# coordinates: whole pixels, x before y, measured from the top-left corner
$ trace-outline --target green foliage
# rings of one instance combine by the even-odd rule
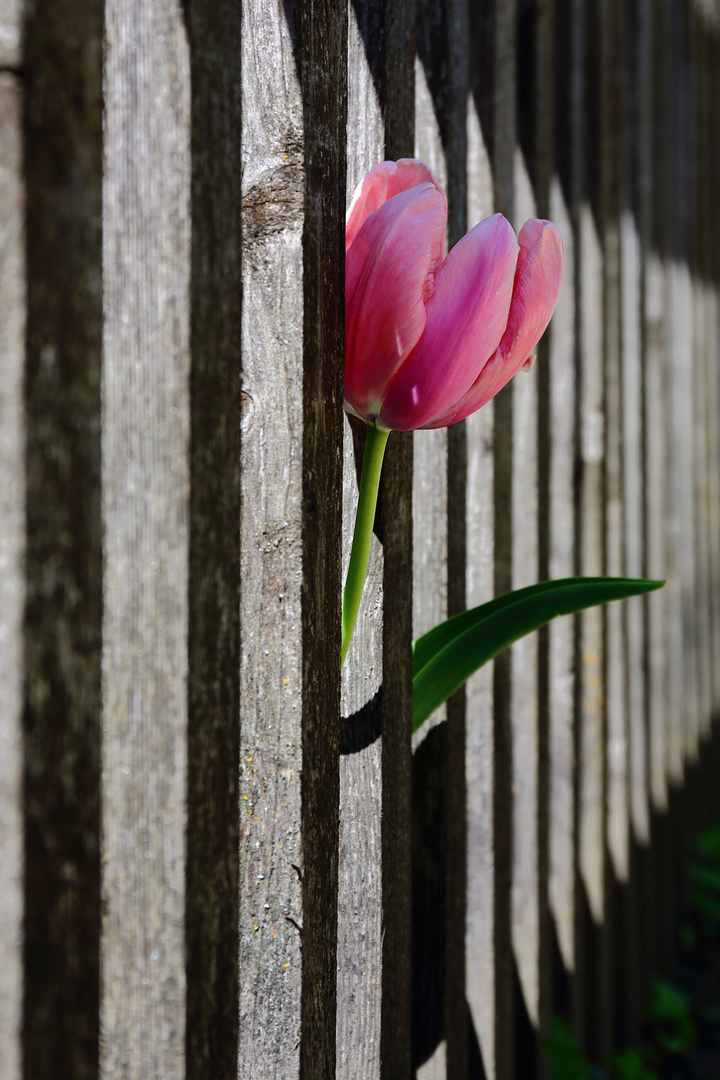
[[[694,1046],[697,1038],[696,1026],[690,1013],[690,1003],[687,997],[673,984],[664,980],[655,980],[649,1014],[654,1024],[655,1038],[661,1048],[670,1053],[685,1053]]]
[[[648,1068],[640,1053],[633,1049],[629,1049],[617,1054],[608,1056],[607,1063],[610,1067],[613,1080],[658,1080],[657,1073]]]
[[[588,1063],[584,1054],[577,1044],[568,1023],[560,1016],[552,1016],[549,1035],[541,1040],[542,1045],[546,1052],[550,1066],[550,1080],[588,1080]]]
[[[689,872],[691,891],[691,902],[699,913],[712,923],[720,923],[720,826],[716,825],[697,836],[693,844],[696,859],[690,863]]]
[[[720,863],[720,824],[716,824],[696,837],[693,846],[698,855],[704,859]]]
[[[572,614],[589,607],[649,592],[662,586],[664,582],[617,578],[590,578],[577,577],[542,583],[509,593],[445,621],[413,643],[413,732],[478,669],[520,638],[538,629],[560,615]]]

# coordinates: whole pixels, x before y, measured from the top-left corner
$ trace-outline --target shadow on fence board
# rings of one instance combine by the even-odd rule
[[[720,704],[720,332],[717,191],[720,186],[720,10],[716,0],[367,0],[258,3],[39,0],[30,8],[5,0],[0,17],[0,1077],[394,1078],[506,1080],[546,1075],[536,1036],[561,1012],[594,1056],[638,1035],[640,1003],[653,975],[669,962],[679,904],[677,868],[686,834],[719,810],[716,718]],[[517,227],[530,215],[554,219],[566,242],[565,288],[536,365],[461,426],[391,438],[359,630],[342,677],[338,666],[340,588],[349,553],[363,435],[342,414],[344,212],[357,182],[380,159],[422,157],[447,187],[450,246],[481,218],[500,211]],[[411,737],[410,641],[440,619],[510,588],[579,572],[669,578],[665,591],[559,622],[497,659]]]

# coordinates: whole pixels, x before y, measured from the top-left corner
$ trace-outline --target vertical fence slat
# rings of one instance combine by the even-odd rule
[[[708,586],[710,603],[711,641],[710,661],[712,718],[716,721],[720,710],[720,381],[718,373],[720,349],[720,331],[718,298],[717,231],[717,216],[706,232],[705,272],[707,276],[708,331],[707,384],[708,459],[709,477],[708,508],[709,554],[710,561]],[[705,214],[713,214],[718,177],[717,164],[718,109],[717,46],[720,39],[720,20],[717,12],[708,27],[705,45],[705,58],[707,109],[704,135],[706,142],[706,189]]]
[[[601,29],[601,149],[597,148],[601,173],[601,224],[603,248],[604,389],[605,465],[605,572],[613,576],[624,576],[624,542],[623,471],[621,314],[619,189],[620,153],[623,148],[622,132],[618,128],[624,120],[619,100],[619,67],[624,57],[617,57],[617,39],[618,3],[602,4]],[[604,610],[606,653],[605,692],[607,775],[607,828],[608,844],[617,880],[628,881],[628,725],[625,678],[626,640],[624,622],[625,608],[615,603]]]
[[[412,755],[411,750],[413,599],[413,565],[409,556],[413,543],[413,436],[409,433],[395,433],[386,453],[379,505],[385,563],[384,598],[389,617],[383,623],[383,815],[382,828],[383,928],[383,978],[381,1036],[382,1070],[388,1075],[406,1075],[410,1069],[412,1026],[411,1008],[412,946]],[[415,117],[414,48],[415,0],[387,0],[385,7],[384,53],[385,57],[385,155],[392,160],[413,154]]]
[[[398,1074],[410,1068],[410,718],[411,570],[407,556],[411,542],[411,436],[394,433],[388,446],[369,572],[356,632],[343,674],[338,985],[338,1071],[341,1076]],[[408,71],[411,67],[412,6],[402,1],[389,10],[375,3],[354,3],[350,9],[349,61],[348,198],[366,171],[383,159],[412,155],[413,102],[408,90]],[[363,440],[361,425],[345,422],[343,565],[349,558]]]
[[[626,574],[641,578],[644,567],[643,458],[643,400],[642,269],[640,237],[642,213],[639,197],[641,79],[648,74],[639,37],[638,6],[620,7],[618,36],[624,72],[620,88],[620,107],[626,118],[621,128],[620,224],[621,312],[621,388],[624,549]],[[621,1018],[614,1037],[633,1043],[638,1040],[642,997],[646,994],[645,971],[652,891],[647,888],[649,830],[648,751],[647,736],[644,605],[641,598],[633,598],[625,607],[624,624],[627,646],[626,704],[628,721],[629,845],[629,878],[619,942],[619,972],[622,968],[622,954],[627,954],[627,979],[618,974],[619,1011]]]
[[[4,388],[0,398],[0,890],[0,952],[4,958],[0,981],[0,1075],[11,1080],[19,1080],[21,1067],[22,947],[22,827],[21,804],[22,782],[22,614],[24,594],[23,571],[23,522],[24,484],[22,390],[25,319],[21,124],[23,99],[21,83],[9,70],[0,76],[0,213],[0,384]],[[19,44],[19,12],[9,12],[0,26],[7,27],[6,38],[14,31]],[[8,44],[0,55],[0,64],[8,67],[19,60],[18,52]]]
[[[445,946],[445,981],[444,1024],[447,1076],[463,1080],[475,1069],[476,1037],[471,1027],[466,997],[467,873],[467,792],[466,759],[467,737],[466,691],[463,687],[447,702]],[[467,119],[470,66],[469,7],[467,0],[450,0],[447,6],[448,43],[447,56],[446,152],[448,168],[448,245],[451,249],[466,233],[468,204],[468,142]],[[448,428],[447,459],[448,581],[448,616],[466,610],[467,530],[467,431],[464,422]]]
[[[465,978],[469,1020],[487,1078],[497,1077],[496,1055],[495,914],[494,908],[495,880],[494,824],[493,665],[488,664],[468,680],[466,687],[466,739],[465,762],[467,851]],[[467,453],[466,504],[466,604],[470,608],[493,598],[494,552],[494,404],[492,400],[465,421]],[[470,5],[470,63],[467,109],[467,225],[472,227],[495,210],[494,181],[492,165],[493,110],[492,99],[493,61],[493,31],[492,6]]]
[[[699,730],[701,743],[705,743],[710,733],[712,710],[711,682],[712,678],[710,599],[707,576],[709,568],[708,505],[708,422],[707,405],[708,328],[706,296],[706,270],[705,247],[707,232],[708,205],[705,196],[706,145],[705,140],[705,110],[707,106],[707,92],[702,44],[704,21],[700,9],[692,7],[689,14],[692,69],[692,104],[694,144],[694,166],[690,249],[693,293],[693,413],[694,419],[693,474],[693,498],[695,513],[696,561],[695,595]]]
[[[446,890],[446,795],[447,705],[442,705],[413,737],[413,1065],[423,1063],[417,1074],[423,1080],[442,1080],[446,1074],[446,1047],[444,1035]],[[416,432],[413,438],[413,635],[415,639],[448,617],[448,428]],[[448,186],[447,140],[448,26],[446,6],[419,0],[416,5],[415,114],[415,157],[427,163],[447,192]]]
[[[581,68],[575,90],[578,101],[578,259],[576,266],[578,297],[578,404],[579,410],[578,571],[591,577],[603,572],[604,507],[603,498],[605,434],[604,430],[602,286],[603,265],[599,226],[598,178],[595,141],[599,135],[597,110],[598,78],[598,13],[592,4],[580,3],[577,12],[577,63]],[[578,941],[575,990],[573,1001],[575,1024],[581,1042],[585,1042],[585,1012],[590,984],[590,929],[584,915],[588,911],[593,923],[600,926],[604,913],[604,758],[603,615],[598,608],[581,614],[578,649],[579,667],[577,690],[577,740],[578,830],[577,835],[578,887],[576,914]]]
[[[576,519],[574,498],[576,441],[575,406],[576,390],[575,349],[576,297],[575,292],[576,214],[573,148],[577,142],[572,135],[578,112],[573,93],[573,13],[568,4],[559,2],[556,11],[554,172],[550,198],[550,216],[562,233],[565,249],[564,282],[551,327],[548,360],[548,575],[550,579],[569,577],[575,572]],[[571,974],[575,967],[574,794],[574,769],[575,619],[554,621],[549,628],[548,688],[549,740],[549,897],[560,954],[566,972]]]
[[[338,933],[337,1072],[339,1077],[380,1076],[382,975],[382,781],[381,688],[383,680],[383,548],[376,534],[372,537],[371,558],[356,629],[342,676],[342,723],[347,729],[346,745],[341,745]],[[366,172],[384,159],[384,130],[382,106],[368,61],[381,65],[382,22],[377,6],[370,3],[349,4],[348,75],[348,156],[347,201]],[[343,582],[350,556],[364,441],[364,425],[344,418],[343,548]]]
[[[100,384],[102,341],[101,234],[102,150],[102,4],[92,2],[81,9],[69,2],[37,4],[26,12],[23,37],[26,98],[24,113],[27,309],[24,391],[26,476],[26,600],[24,616],[24,778],[23,1073],[29,1079],[53,1074],[91,1078],[97,1075],[100,901],[100,718],[102,598],[100,468]]]
[[[538,770],[537,811],[538,847],[536,858],[538,881],[538,1032],[548,1034],[554,1008],[554,941],[550,910],[550,673],[550,644],[549,629],[543,629],[538,638]],[[535,131],[533,143],[533,178],[537,201],[537,213],[542,218],[551,218],[554,207],[553,195],[556,163],[555,129],[556,117],[556,84],[555,80],[556,48],[556,0],[543,0],[536,4],[533,87],[535,103],[529,119]],[[551,492],[550,483],[551,427],[551,378],[550,357],[554,328],[543,337],[538,352],[537,405],[538,410],[537,429],[538,541],[537,580],[545,580],[549,577]],[[537,1065],[538,1076],[543,1077],[547,1074],[547,1060],[541,1053]],[[568,412],[572,418],[574,410],[568,401]]]
[[[558,2],[555,17],[555,94],[554,169],[550,197],[550,216],[560,230],[566,247],[563,286],[552,324],[548,360],[548,485],[547,566],[550,580],[571,576],[575,571],[576,516],[575,511],[576,401],[575,338],[576,312],[575,276],[576,242],[576,175],[573,134],[579,113],[573,91],[575,67],[573,46],[575,22],[571,6]],[[575,912],[574,849],[575,796],[574,711],[575,689],[575,620],[567,619],[554,622],[549,628],[548,686],[549,738],[549,898],[560,955],[566,973],[571,974],[575,965]]]
[[[674,764],[677,768],[677,752],[690,764],[697,759],[697,693],[693,647],[695,636],[695,619],[692,603],[694,588],[694,537],[691,472],[692,454],[692,385],[690,375],[692,363],[691,287],[688,264],[689,166],[688,64],[686,32],[682,7],[676,0],[669,0],[667,22],[670,91],[666,151],[669,170],[668,198],[671,215],[667,296],[669,351],[668,396],[672,406],[668,411],[669,474],[668,511],[670,539],[668,573],[671,685],[671,708],[677,720],[679,743]]]
[[[180,8],[170,1],[155,7],[119,0],[108,5],[106,29],[108,45],[105,82],[104,277],[103,480],[105,586],[103,689],[103,900],[102,1076],[140,1077],[160,1071],[169,1078],[185,1075],[185,965],[184,961],[188,595],[189,436],[190,112],[188,45]]]
[[[340,611],[341,338],[346,97],[346,12],[320,4],[298,11],[246,5],[243,50],[244,267],[243,383],[246,411],[243,440],[241,743],[241,935],[239,1072],[245,1075],[328,1076],[335,1067]]]
[[[643,297],[643,401],[645,553],[643,573],[650,578],[662,579],[666,573],[665,532],[666,462],[665,417],[663,263],[657,248],[655,230],[660,181],[657,168],[660,118],[658,114],[658,28],[648,0],[642,0],[638,33],[641,41],[639,201]],[[667,626],[666,603],[667,591],[663,589],[651,594],[644,602],[647,637],[647,701],[649,752],[649,782],[653,808],[662,812],[667,807],[667,704],[665,635]]]
[[[541,840],[539,829],[539,683],[538,678],[539,638],[536,633],[520,640],[511,649],[511,697],[513,817],[512,920],[513,944],[522,999],[533,1028],[538,1028],[540,1017],[540,906],[538,853]],[[536,365],[526,378],[522,374],[512,381],[512,494],[511,517],[512,543],[512,587],[517,589],[536,583],[539,575],[538,474],[538,373]],[[514,170],[515,197],[513,223],[517,234],[526,219],[538,216],[538,162],[533,136],[535,125],[545,120],[536,109],[541,91],[537,39],[540,11],[534,6],[518,7],[516,134]],[[517,1069],[532,1069],[532,1061],[517,1060]],[[545,344],[541,349],[545,361]]]
[[[243,237],[241,613],[240,890],[240,1017],[238,1075],[297,1077],[299,1073],[302,945],[301,736],[302,653],[301,592],[302,554],[302,401],[303,314],[302,299],[303,121],[298,72],[298,26],[285,20],[280,10],[249,1],[243,5],[242,70]],[[261,789],[254,779],[262,768],[274,781]]]

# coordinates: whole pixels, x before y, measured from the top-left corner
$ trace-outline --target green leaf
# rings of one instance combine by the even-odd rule
[[[689,870],[690,876],[693,884],[703,887],[708,890],[713,891],[720,891],[720,869],[700,864],[691,864]]]
[[[552,1016],[549,1035],[542,1038],[541,1042],[549,1060],[551,1080],[587,1080],[588,1072],[588,1064],[585,1056],[577,1044],[568,1023],[560,1016]]]
[[[690,1013],[690,1002],[686,995],[673,984],[664,980],[656,980],[653,987],[653,996],[649,1012],[651,1018],[655,1026],[655,1035],[658,1045],[670,1053],[684,1053],[695,1044],[697,1034],[694,1022]]]
[[[413,645],[413,732],[478,669],[520,638],[538,629],[559,615],[572,614],[589,607],[649,592],[661,587],[665,582],[606,577],[590,578],[577,577],[542,583],[509,593],[485,604],[450,618],[419,638]]]
[[[657,1073],[647,1067],[641,1055],[635,1049],[628,1049],[620,1053],[609,1056],[605,1059],[612,1069],[613,1080],[659,1080]]]
[[[696,837],[694,845],[698,854],[707,859],[715,861],[720,860],[720,825],[713,826]]]

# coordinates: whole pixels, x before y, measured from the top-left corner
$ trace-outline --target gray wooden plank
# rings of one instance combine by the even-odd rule
[[[383,926],[383,980],[381,1042],[382,1069],[389,1075],[408,1075],[411,1055],[412,875],[412,767],[411,736],[412,688],[411,646],[413,630],[413,564],[408,555],[413,543],[413,436],[409,433],[395,433],[387,451],[379,502],[379,515],[385,559],[384,594],[386,608],[393,616],[384,621],[383,646],[383,817],[382,824]],[[415,114],[414,51],[415,0],[386,0],[384,33],[385,153],[390,160],[413,154]]]
[[[533,13],[532,54],[529,65],[534,74],[532,82],[525,82],[525,98],[519,114],[520,130],[532,134],[528,142],[531,149],[530,171],[536,198],[537,216],[552,219],[554,190],[557,186],[556,113],[557,90],[556,65],[565,59],[558,60],[555,0],[537,0]],[[538,926],[537,955],[537,1030],[544,1035],[549,1031],[552,1016],[556,1009],[555,997],[553,930],[550,906],[550,794],[551,790],[550,753],[550,629],[545,629],[538,635],[537,716],[537,796],[536,813],[538,844],[536,853]],[[547,580],[550,571],[551,453],[552,440],[551,383],[550,353],[555,329],[552,325],[538,346],[537,391],[537,580]],[[540,1053],[537,1063],[538,1076],[544,1078],[548,1073],[547,1057]],[[518,67],[526,66],[521,54]],[[574,416],[574,408],[569,408],[570,417]],[[571,498],[571,486],[566,495]]]
[[[24,385],[26,496],[25,502],[24,719],[24,916],[23,1075],[30,1078],[52,1075],[89,1078],[97,1076],[100,908],[100,757],[102,562],[100,398],[102,338],[101,238],[102,146],[102,3],[79,6],[69,2],[36,4],[25,12],[23,67],[28,74],[24,115],[25,228],[27,325]]]
[[[617,55],[619,45],[617,27],[620,5],[608,3],[601,6],[600,89],[601,147],[594,149],[600,168],[600,206],[603,253],[603,272],[605,475],[605,572],[613,576],[625,576],[623,481],[623,406],[621,256],[619,186],[623,183],[624,115],[620,99],[619,70],[624,58]],[[626,881],[628,876],[628,722],[626,688],[627,639],[624,606],[615,603],[604,610],[606,659],[605,667],[608,845],[617,879]]]
[[[550,382],[549,579],[571,577],[575,569],[575,516],[573,479],[576,441],[575,414],[576,373],[575,368],[575,295],[573,285],[575,266],[575,231],[572,224],[571,211],[557,177],[552,188],[550,217],[561,231],[565,246],[564,283],[553,319],[548,360]],[[550,804],[550,863],[549,894],[561,954],[567,971],[574,970],[574,927],[574,710],[575,660],[574,619],[553,621],[549,630]]]
[[[467,805],[468,779],[466,775],[467,729],[467,695],[464,687],[447,702],[446,815],[445,971],[444,1027],[446,1049],[446,1074],[458,1080],[465,1080],[471,1070],[472,1046],[476,1039],[471,1027],[466,995],[467,879]],[[451,248],[468,230],[468,103],[470,67],[470,12],[467,0],[453,0],[447,6],[447,66],[446,153],[448,172],[448,243]],[[448,614],[453,615],[467,608],[467,426],[464,422],[449,427],[447,448],[448,464]]]
[[[301,747],[301,511],[302,455],[301,433],[295,421],[302,378],[302,112],[290,29],[279,10],[244,4],[243,63],[243,339],[242,362],[243,408],[241,482],[243,513],[241,535],[241,782],[240,879],[247,886],[240,891],[240,1025],[238,1055],[238,1075],[298,1075],[299,1067],[302,903],[300,873],[293,868],[301,866],[300,797]],[[254,791],[255,768],[272,769],[273,785],[264,791]],[[263,793],[268,810],[258,814],[256,796]],[[263,701],[262,710],[251,707],[253,701]]]
[[[234,4],[203,5],[190,2],[185,10],[191,45],[191,175],[190,384],[191,412],[188,617],[188,805],[185,933],[187,982],[186,1072],[191,1076],[228,1080],[237,1074],[238,984],[238,833],[240,541],[240,445],[241,389],[237,363],[241,348],[241,179],[237,164],[240,157],[240,8]]]
[[[629,209],[623,211],[621,223],[622,295],[622,421],[624,537],[626,574],[631,577],[642,577],[644,562],[642,431],[641,285],[640,240],[634,216]],[[630,815],[635,839],[645,845],[649,840],[649,824],[644,657],[645,653],[643,603],[639,598],[629,600],[625,609],[627,652],[627,698],[629,747],[628,782],[630,797]]]
[[[339,671],[340,528],[341,350],[338,318],[342,310],[342,223],[345,181],[345,14],[316,10],[304,12],[302,29],[277,8],[250,3],[244,7],[243,68],[244,253],[243,392],[246,412],[242,456],[241,761],[241,881],[254,884],[253,891],[241,889],[240,922],[241,944],[239,1074],[252,1076],[330,1075],[335,1061]],[[343,182],[323,193],[323,172]],[[336,101],[328,108],[327,79],[336,82]],[[302,98],[297,71],[303,72]]]
[[[709,104],[707,71],[704,38],[707,26],[699,8],[692,11],[690,34],[694,129],[694,191],[692,223],[693,319],[697,345],[693,353],[693,407],[696,420],[694,427],[693,467],[697,563],[695,608],[697,624],[699,730],[702,742],[706,742],[711,730],[712,700],[712,646],[709,574],[710,545],[708,515],[709,507],[708,416],[707,410],[709,326],[706,281],[707,261],[708,220],[712,213],[708,197],[706,121]],[[707,797],[703,792],[703,805],[707,804]]]
[[[579,265],[581,317],[581,343],[580,434],[582,466],[580,488],[581,541],[580,572],[593,577],[602,573],[602,535],[603,531],[602,468],[604,452],[604,415],[602,409],[602,284],[601,280],[602,258],[599,239],[589,205],[585,202],[579,207]],[[604,785],[603,692],[601,673],[603,669],[602,613],[593,609],[580,617],[581,707],[578,760],[580,813],[578,844],[580,869],[594,918],[601,922],[603,909],[603,789]]]
[[[603,269],[599,211],[599,149],[592,136],[599,106],[599,10],[583,1],[576,7],[573,52],[577,70],[574,92],[578,102],[576,168],[578,231],[576,255],[576,281],[578,312],[578,402],[579,450],[577,500],[578,528],[577,569],[580,574],[592,576],[603,573],[605,424],[603,374],[604,325],[603,318]],[[571,1006],[573,1025],[581,1045],[586,1045],[599,1028],[589,1028],[588,999],[595,973],[591,967],[593,937],[605,916],[605,809],[604,622],[601,609],[592,609],[579,617],[578,664],[576,695],[577,828],[576,937],[576,959]]]
[[[25,288],[23,230],[22,152],[21,129],[23,94],[18,79],[7,73],[0,75],[0,298],[0,441],[0,951],[4,958],[0,981],[0,1075],[11,1080],[19,1080],[21,1074],[22,930],[22,623],[24,592],[23,567],[24,484],[22,388],[25,322]]]
[[[380,1076],[382,979],[382,757],[382,735],[343,753],[340,760],[340,820],[338,934],[337,1077],[347,1078]],[[375,5],[350,3],[348,45],[348,149],[347,204],[364,174],[384,159],[385,132],[380,100],[368,64],[368,56],[379,62],[382,26]],[[379,715],[379,697],[383,679],[383,549],[375,534],[357,626],[342,674],[341,715],[351,737],[352,729],[360,726],[363,706]],[[343,508],[343,583],[347,573],[355,520],[365,427],[344,417]],[[359,449],[356,457],[353,432]]]
[[[539,795],[539,729],[538,634],[522,638],[511,648],[511,679],[513,830],[512,906],[513,942],[518,975],[527,1011],[533,1027],[539,1027],[540,995],[540,926],[538,860],[540,837],[538,827]],[[539,573],[538,484],[538,372],[533,368],[525,378],[523,373],[512,381],[512,587],[516,589],[537,583]],[[528,171],[536,161],[527,162],[519,145],[515,149],[515,217],[513,223],[517,234],[527,218],[538,216],[537,199]]]
[[[417,1070],[418,1080],[444,1080],[448,1064],[444,1026],[446,942],[446,835],[442,813],[427,819],[421,814],[413,819],[414,840],[413,887],[418,902],[414,909],[414,981],[417,1004],[413,1019],[423,1040],[414,1038],[414,1057],[421,1053],[424,1061]],[[448,617],[448,428],[413,433],[413,639],[418,637]],[[448,24],[444,6],[419,1],[416,8],[415,109],[415,157],[429,165],[446,191],[448,187],[448,164],[447,160]],[[413,737],[413,789],[443,792],[446,788],[447,704],[443,704]],[[436,827],[442,831],[441,851],[433,841]],[[443,725],[431,743],[423,744],[434,727]],[[436,881],[439,892],[436,897],[429,884]],[[429,753],[430,745],[438,749]]]
[[[367,1076],[408,1071],[410,1051],[410,661],[412,570],[408,557],[411,541],[411,468],[407,459],[412,450],[412,436],[393,433],[387,450],[369,572],[356,631],[343,673],[339,916],[338,937],[337,1067],[339,1076]],[[389,11],[374,3],[353,3],[349,17],[348,200],[362,176],[382,159],[412,154],[413,105],[407,94],[407,71],[412,62],[409,33],[412,7],[404,3]],[[364,438],[361,424],[345,422],[343,552],[344,572],[349,556]]]
[[[576,405],[577,382],[576,363],[577,300],[575,287],[577,242],[577,130],[581,115],[575,90],[578,68],[576,56],[576,21],[568,4],[557,4],[555,16],[555,78],[556,82],[553,174],[550,193],[550,217],[562,232],[565,248],[565,267],[563,285],[552,323],[548,360],[548,489],[547,556],[548,576],[552,579],[572,576],[576,569],[575,463],[577,446]],[[575,619],[554,621],[548,629],[549,795],[549,899],[558,945],[566,973],[575,970],[575,736],[574,713],[575,691]]]
[[[247,2],[243,8],[243,233],[241,622],[240,881],[240,1014],[238,1076],[297,1076],[299,1072],[302,907],[300,870],[301,865],[301,625],[302,433],[298,415],[302,377],[302,273],[303,119],[290,26],[278,9]],[[263,789],[254,783],[261,766],[267,778]]]
[[[512,670],[510,653],[505,651],[493,664],[493,821],[495,866],[494,884],[495,1071],[498,1077],[511,1076],[514,1065],[513,969],[511,892],[512,880],[513,805],[512,788]],[[513,5],[499,2],[493,5],[492,161],[494,184],[494,208],[512,222],[515,218],[515,153],[517,105],[516,48],[517,12]],[[511,383],[494,400],[494,459],[493,482],[494,514],[494,557],[493,588],[496,596],[512,589],[513,423],[513,387]]]
[[[644,517],[645,537],[643,572],[645,576],[663,579],[666,574],[666,439],[664,357],[664,269],[655,234],[662,179],[655,167],[658,151],[659,66],[658,62],[659,32],[649,0],[643,0],[639,10],[640,76],[638,171],[638,221],[640,245],[642,296]],[[651,803],[654,811],[661,812],[667,808],[668,717],[667,712],[667,624],[666,607],[667,593],[664,588],[649,595],[644,604],[647,655],[648,779]]]
[[[494,775],[493,718],[493,666],[488,664],[468,680],[466,687],[466,743],[465,760],[467,852],[465,977],[468,1012],[487,1077],[497,1077],[495,1040],[496,1012],[494,912],[495,868],[493,809]],[[467,450],[466,510],[466,603],[469,608],[491,599],[494,594],[494,403],[490,402],[465,421]],[[472,227],[495,210],[494,183],[490,145],[492,117],[491,70],[492,42],[491,28],[487,22],[490,12],[471,4],[470,15],[471,68],[467,110],[467,225]]]
[[[21,0],[0,0],[0,68],[7,69],[17,68],[21,61],[21,47],[23,6]]]
[[[106,11],[104,229],[103,511],[104,515],[103,784],[103,965],[101,1074],[105,1077],[183,1076],[185,1072],[185,879],[189,487],[190,83],[188,42],[180,8],[172,2],[152,6],[117,0]]]

